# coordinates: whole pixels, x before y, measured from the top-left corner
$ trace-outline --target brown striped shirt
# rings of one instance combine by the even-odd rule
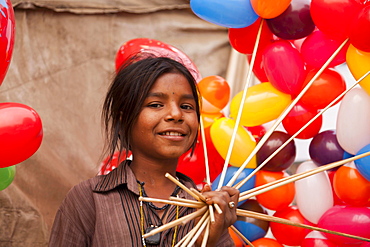
[[[82,182],[71,189],[62,203],[56,215],[51,233],[49,244],[50,247],[70,247],[74,246],[111,247],[136,247],[143,246],[141,235],[140,218],[139,190],[137,181],[132,171],[129,166],[130,160],[124,162],[117,168],[108,174],[95,177]],[[144,203],[143,207],[145,220],[144,228],[149,227],[149,221],[154,225],[162,225],[161,220],[155,211]],[[146,245],[151,247],[158,246],[165,247],[172,246],[172,242],[175,230],[172,228],[161,233],[161,240],[159,245]],[[194,226],[194,222],[191,221],[184,225],[179,225],[177,235],[177,242],[189,232]],[[217,245],[221,247],[234,246],[234,242],[226,231]],[[176,219],[176,206],[170,206],[166,209],[167,219],[167,223]],[[181,182],[188,187],[195,187],[194,183],[186,176],[179,173],[177,175]],[[184,207],[179,207],[179,217],[192,213],[195,209]],[[181,189],[178,197],[189,199],[193,199],[185,192]]]

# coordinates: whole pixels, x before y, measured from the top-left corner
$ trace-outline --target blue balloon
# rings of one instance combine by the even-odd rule
[[[370,156],[366,156],[366,157],[359,159],[355,160],[354,162],[356,167],[362,176],[366,178],[369,182],[370,180]],[[359,155],[365,153],[370,152],[370,144],[367,145],[361,149],[360,149],[356,155]]]
[[[354,155],[351,154],[345,151],[344,151],[343,155],[343,159],[345,159],[353,157]]]
[[[237,220],[233,225],[239,232],[251,242],[263,237],[266,235],[266,231],[265,231],[260,227],[248,222],[242,221]]]
[[[231,166],[227,168],[224,181],[223,182],[222,186],[226,185],[231,179],[234,175],[239,169],[239,167],[237,167]],[[239,191],[242,192],[249,190],[255,187],[255,181],[256,179],[254,174],[246,183],[245,183],[240,187]],[[245,167],[235,182],[235,184],[236,184],[245,178],[250,174],[252,173],[254,169],[246,168]],[[219,182],[221,177],[222,172],[221,174],[217,176],[215,180],[212,183],[212,190],[216,190],[218,187]],[[239,206],[245,202],[246,200],[239,202],[238,205]]]
[[[241,28],[246,27],[252,24],[257,20],[259,16],[255,12],[252,7],[250,0],[190,0],[190,6],[193,12],[200,18],[212,23],[216,24],[220,26],[231,28]]]

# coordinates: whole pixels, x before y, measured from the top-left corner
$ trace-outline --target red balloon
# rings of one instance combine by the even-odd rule
[[[301,98],[299,102],[306,108],[312,110],[318,110],[323,109],[326,107],[335,99],[346,90],[346,83],[342,75],[335,70],[330,68],[324,70],[311,85],[305,93]],[[308,84],[318,71],[317,69],[316,69],[309,72],[305,81],[304,84]],[[338,99],[334,105],[341,101]]]
[[[319,30],[316,30],[305,39],[302,44],[301,48],[301,52],[303,59],[306,63],[308,67],[320,69],[340,46],[341,42],[337,40],[331,38],[330,36]],[[329,64],[328,67],[333,67],[342,64],[346,61],[346,53],[350,43],[347,43]]]
[[[131,151],[129,151],[127,155],[125,151],[124,150],[121,154],[121,156],[119,151],[118,151],[114,153],[111,160],[109,162],[109,157],[106,157],[102,162],[99,169],[98,175],[105,175],[109,173],[120,165],[121,162],[128,158],[132,155]]]
[[[357,48],[358,49],[366,52],[370,52],[370,5],[364,7],[360,12],[357,19],[354,22],[350,31],[349,37],[350,39],[351,44]]]
[[[10,0],[6,0],[1,2],[0,7],[0,13],[1,11],[0,20],[0,59],[0,86],[1,86],[9,67],[11,61],[13,50],[14,45],[15,27],[15,22],[14,11]]]
[[[257,79],[261,82],[268,82],[269,80],[265,72],[262,55],[263,54],[263,50],[262,50],[258,52],[257,52],[252,70]],[[250,65],[251,61],[252,55],[248,54],[246,56],[249,63]]]
[[[334,200],[334,205],[344,205],[345,203],[339,198],[334,189],[334,185],[333,184],[334,178],[336,171],[337,170],[330,170],[329,169],[328,174],[330,181],[332,189]]]
[[[229,28],[228,34],[230,45],[236,50],[241,53],[248,54],[252,54],[260,25],[263,20],[260,18],[251,25],[244,28]],[[273,35],[267,25],[265,21],[264,21],[261,32],[259,43],[258,50],[262,51],[264,47],[269,44],[273,41]]]
[[[287,225],[279,223],[271,222],[270,225],[271,232],[279,243],[290,246],[300,246],[303,241],[305,237],[311,230],[300,227]],[[280,211],[276,211],[273,216],[281,218],[286,219],[292,222],[300,223],[313,226],[314,225],[304,218],[296,206],[291,206]]]
[[[127,59],[133,55],[140,54],[144,57],[149,54],[157,56],[162,56],[171,58],[185,65],[189,70],[197,82],[201,79],[200,73],[194,64],[188,56],[178,49],[170,45],[160,41],[154,39],[142,38],[136,38],[138,39],[133,39],[126,42],[120,47],[116,54],[115,64],[116,66],[116,71],[118,71],[120,67]]]
[[[265,72],[269,80],[274,87],[280,91],[292,95],[297,95],[301,91],[303,83],[306,77],[306,68],[302,58],[299,52],[289,41],[282,41],[277,41],[267,46],[264,51],[262,60]]]
[[[262,138],[265,133],[266,135],[266,128],[262,125],[259,125],[255,126],[247,126],[245,127],[252,135],[255,139],[257,143],[261,138]]]
[[[338,246],[334,243],[325,238],[321,233],[316,231],[311,231],[306,237],[301,244],[301,247],[336,247]]]
[[[252,242],[253,246],[256,247],[284,247],[279,242],[274,239],[268,238],[261,238]]]
[[[287,133],[292,136],[305,125],[314,117],[317,115],[317,111],[309,110],[304,107],[298,103],[292,109],[288,114],[282,121],[282,124]],[[316,119],[299,134],[295,138],[302,139],[309,139],[313,137],[318,134],[321,128],[322,124],[322,114]]]
[[[317,28],[328,35],[332,38],[343,42],[347,37],[348,39],[350,30],[353,26],[354,21],[363,7],[363,3],[359,0],[329,0],[331,1],[323,0],[312,0],[310,9],[312,18]]]
[[[0,156],[0,168],[2,168],[15,165],[27,159],[37,151],[41,144],[43,136],[42,122],[37,112],[30,107],[19,103],[0,103]]]

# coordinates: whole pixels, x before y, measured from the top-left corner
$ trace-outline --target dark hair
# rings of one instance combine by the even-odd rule
[[[165,73],[177,73],[181,74],[186,78],[190,85],[193,93],[196,104],[196,111],[198,118],[198,123],[200,118],[199,92],[194,78],[187,68],[181,63],[166,57],[159,57],[149,56],[143,57],[137,56],[133,56],[123,64],[113,80],[109,88],[103,105],[102,114],[102,118],[105,129],[106,137],[106,145],[104,153],[108,155],[110,161],[113,155],[117,150],[121,153],[126,150],[126,157],[130,148],[130,135],[132,127],[140,112],[144,101],[149,91],[158,78]],[[191,148],[194,149],[197,140],[197,136]]]

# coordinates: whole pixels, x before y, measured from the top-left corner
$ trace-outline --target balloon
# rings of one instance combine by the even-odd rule
[[[0,59],[0,86],[1,86],[9,67],[11,60],[13,51],[15,35],[15,22],[14,11],[10,0],[3,0],[0,5],[0,9],[1,13],[0,18]]]
[[[215,113],[211,113],[201,112],[201,114],[203,122],[203,128],[205,129],[209,127],[213,124],[215,120],[220,118],[225,116],[224,115],[224,114],[220,112]]]
[[[290,246],[300,246],[306,236],[310,230],[300,227],[282,224],[280,223],[271,222],[270,225],[271,231],[273,235],[279,243]],[[301,214],[296,206],[291,206],[281,210],[276,211],[273,216],[289,220],[289,221],[304,224],[313,225],[307,221]]]
[[[332,189],[334,201],[334,205],[343,205],[345,204],[337,195],[334,190],[334,184],[333,186],[334,181],[334,177],[336,172],[336,170],[330,170],[327,172],[329,177]]]
[[[219,76],[209,76],[200,80],[198,84],[199,91],[202,96],[202,112],[213,113],[217,113],[221,111],[225,107],[229,101],[230,95],[230,88],[228,82],[223,78]]]
[[[128,158],[132,158],[131,156],[132,154],[130,150],[127,155],[125,151],[124,150],[121,154],[121,156],[119,151],[116,151],[113,155],[111,160],[109,162],[109,157],[107,157],[101,162],[99,171],[98,175],[105,175],[109,173],[120,165],[122,161],[123,161]]]
[[[117,72],[127,59],[134,55],[139,54],[144,58],[149,55],[160,56],[168,57],[177,61],[183,64],[191,73],[197,82],[201,79],[200,73],[195,65],[188,56],[178,49],[170,45],[160,41],[154,39],[142,38],[137,38],[128,41],[121,45],[119,49],[116,54],[115,62],[116,70]]]
[[[348,37],[353,24],[354,19],[357,18],[360,11],[363,6],[360,0],[329,0],[331,1],[323,0],[312,0],[310,9],[312,18],[317,28],[328,35],[332,38],[337,40],[342,41]]]
[[[356,80],[358,80],[369,71],[370,63],[370,52],[365,52],[357,49],[352,45],[350,45],[347,51],[346,58],[347,64],[350,71]],[[362,88],[366,91],[369,96],[370,94],[370,77],[369,75],[361,81],[359,83]]]
[[[214,0],[190,0],[190,6],[193,12],[200,18],[212,23],[216,24],[220,26],[231,28],[241,28],[246,27],[254,23],[258,18],[258,16],[253,9],[249,0],[236,0],[232,1]]]
[[[219,154],[225,159],[228,151],[235,124],[234,120],[227,118],[220,118],[214,122],[210,129],[211,138],[214,145]],[[247,130],[240,126],[238,128],[229,163],[234,166],[240,167],[249,156],[249,155],[255,147],[256,143],[254,139]],[[250,168],[256,168],[256,157],[254,156],[248,164],[247,167]]]
[[[294,140],[292,140],[270,160],[263,166],[262,170],[273,171],[282,171],[286,169],[294,162],[296,155],[296,148]],[[257,157],[257,162],[258,166],[262,164],[265,160],[289,139],[291,137],[287,133],[280,131],[274,131],[269,137],[258,151],[256,155]]]
[[[250,217],[238,216],[237,221],[233,224],[236,229],[246,237],[249,241],[253,241],[257,239],[261,238],[265,236],[269,228],[269,222],[263,220],[251,218]],[[256,200],[252,199],[248,200],[238,207],[240,209],[261,213],[264,214],[268,215],[267,214],[266,210],[262,208]]]
[[[356,168],[356,167],[352,161],[348,164],[340,167],[336,172],[334,176],[333,183],[334,190],[336,194],[341,200],[347,204],[354,206],[365,206],[370,200],[370,182],[364,178]]]
[[[282,121],[282,124],[287,133],[292,136],[305,125],[313,118],[317,115],[317,111],[309,110],[302,106],[301,104],[297,103],[288,114]],[[296,136],[296,138],[303,139],[308,139],[313,137],[318,134],[321,128],[322,124],[322,115],[321,115],[304,129],[301,133]]]
[[[262,55],[263,53],[263,49],[257,52],[252,70],[257,79],[261,82],[267,82],[269,81],[265,72],[264,66],[263,63],[263,59]],[[246,55],[249,65],[251,62],[252,55],[248,54]]]
[[[306,219],[315,224],[319,221],[320,217],[329,209],[334,206],[334,201],[332,189],[330,181],[328,175],[325,171],[302,179],[295,182],[296,200],[297,205],[300,212],[304,217]],[[311,161],[307,161],[300,164],[297,169],[296,173],[300,173],[312,170],[318,167]]]
[[[293,182],[288,184],[275,188],[269,191],[263,193],[256,196],[258,202],[263,206],[268,209],[273,210],[280,210],[285,208],[289,206],[292,202],[295,196],[295,191]],[[259,170],[256,174],[256,187],[284,178],[288,176],[288,174],[284,172],[274,172]]]
[[[370,5],[366,5],[360,12],[351,27],[352,27],[349,32],[350,43],[358,49],[366,52],[370,52]]]
[[[307,234],[307,235],[301,244],[301,247],[319,247],[317,246],[324,247],[337,247],[337,245],[332,242],[329,241],[323,234],[318,231],[313,231]]]
[[[343,148],[339,145],[336,134],[335,130],[326,130],[314,136],[309,145],[309,153],[310,157],[316,164],[320,165],[324,165],[332,163],[343,159],[344,152]]]
[[[224,186],[232,179],[234,175],[239,169],[239,168],[231,166],[227,168],[222,186]],[[245,183],[239,188],[239,191],[242,192],[249,190],[255,187],[256,177],[256,175],[254,175]],[[235,183],[236,184],[243,180],[245,178],[249,176],[253,171],[253,169],[248,168],[244,168],[236,180]],[[216,178],[212,183],[212,190],[216,190],[218,187],[221,177],[222,174],[219,174]],[[245,201],[241,201],[243,202],[239,202],[238,206],[242,205]]]
[[[284,12],[288,7],[290,4],[291,0],[251,0],[251,3],[254,10],[257,14],[263,18],[268,19],[270,19],[278,16]]]
[[[316,30],[305,39],[302,44],[301,49],[301,54],[308,67],[312,67],[317,69],[321,69],[321,68],[328,60],[339,47],[342,44],[339,41],[331,38],[326,34],[320,30]],[[342,64],[346,61],[346,52],[349,46],[348,42],[339,52],[329,64],[328,67],[333,67]]]
[[[356,154],[361,148],[370,143],[370,97],[363,89],[359,88],[354,88],[346,94],[343,98],[340,107],[339,107],[336,125],[337,135],[338,141],[342,148],[349,153]]]
[[[260,18],[251,25],[243,28],[228,28],[228,35],[229,41],[232,47],[237,51],[244,54],[252,54],[255,44],[255,42],[262,19]],[[260,37],[259,41],[258,50],[263,50],[265,46],[271,43],[273,39],[273,35],[267,25],[265,21],[262,24],[262,28]]]
[[[300,99],[300,103],[308,109],[317,110],[323,109],[326,107],[341,94],[346,90],[346,84],[344,79],[341,74],[334,70],[329,68],[324,70],[321,75],[317,77],[305,93]],[[309,83],[314,76],[317,72],[316,69],[309,72],[306,79],[305,84]],[[338,103],[341,100],[338,100],[334,105]]]
[[[365,157],[360,159],[355,160],[354,162],[356,167],[362,176],[368,180],[370,183],[370,157],[368,156]],[[359,150],[359,152],[355,155],[359,155],[365,153],[370,152],[370,144],[367,145]]]
[[[245,126],[255,126],[263,124],[271,121],[279,117],[279,116],[290,103],[291,101],[291,96],[287,94],[281,92],[272,86],[270,82],[265,82],[249,87],[246,94],[246,98],[244,104],[240,123]],[[230,108],[230,117],[236,119],[239,109],[243,93],[242,91],[235,95],[231,101]]]
[[[242,239],[233,229],[229,227],[228,230],[229,233],[234,243],[235,247],[244,247],[247,245],[245,245],[243,240]]]
[[[43,136],[42,122],[37,112],[30,107],[19,103],[0,103],[0,146],[0,168],[2,168],[15,165],[27,159],[37,151],[41,144]]]
[[[260,139],[261,139],[266,132],[266,128],[262,125],[257,125],[259,126],[255,126],[245,127],[253,136],[257,143]]]
[[[16,166],[7,166],[9,167],[1,168],[0,169],[0,191],[5,189],[13,182],[16,170]]]
[[[263,63],[266,75],[272,85],[280,91],[287,94],[296,95],[301,91],[303,84],[306,77],[306,70],[304,62],[298,50],[292,46],[291,42],[280,40],[282,41],[277,41],[269,45],[264,49],[263,58]],[[289,70],[285,69],[289,67]]]
[[[310,14],[310,0],[295,0],[290,3],[288,8],[280,15],[274,18],[266,20],[268,26],[272,32],[274,34],[278,37],[283,39],[290,40],[300,39],[307,36],[315,30],[315,24],[314,24]]]
[[[333,231],[344,233],[366,238],[370,238],[370,208],[364,207],[341,206],[337,205],[328,210],[321,218],[318,223],[318,227]],[[359,244],[363,241],[355,239],[327,233],[323,234],[331,241],[342,246],[345,244]]]
[[[279,242],[274,239],[270,238],[261,238],[252,242],[253,246],[256,247],[284,247]]]

